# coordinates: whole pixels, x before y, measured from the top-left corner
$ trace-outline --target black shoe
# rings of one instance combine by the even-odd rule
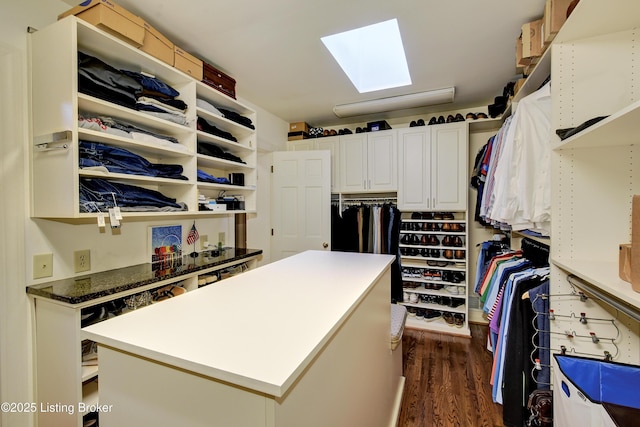
[[[418,119],[416,123],[416,126],[425,126],[425,123],[423,119]]]
[[[464,117],[459,113],[455,115],[454,120],[456,122],[458,122],[465,121]]]
[[[410,123],[410,127],[414,127],[417,126],[416,121],[411,121]]]
[[[436,117],[432,117],[429,122],[428,125],[433,125],[437,124],[437,120]]]
[[[446,123],[450,123],[454,122],[454,116],[452,115],[448,115],[446,121]]]
[[[443,116],[439,116],[437,122],[437,124],[444,124],[445,122],[445,118]]]

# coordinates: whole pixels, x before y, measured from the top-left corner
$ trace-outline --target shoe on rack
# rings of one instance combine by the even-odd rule
[[[454,295],[458,295],[460,294],[459,289],[459,287],[455,285],[445,285],[444,288],[444,290],[450,294]]]
[[[463,327],[465,319],[465,315],[460,313],[455,313],[453,316],[454,324],[456,327],[461,328]]]
[[[453,313],[448,312],[444,312],[442,315],[443,318],[448,325],[453,326],[454,324],[454,318]]]
[[[443,124],[445,123],[445,119],[444,116],[439,116],[437,122],[437,124]]]
[[[455,236],[452,241],[452,245],[456,247],[460,247],[464,246],[463,242],[460,236]]]
[[[433,117],[429,120],[428,125],[433,125],[437,124],[437,119],[435,116]]]
[[[442,312],[438,311],[439,310],[426,309],[424,316],[424,320],[428,322],[434,321],[442,317]]]
[[[474,112],[469,112],[468,114],[467,112],[466,119],[469,120],[476,120],[477,118],[476,114],[472,113]]]
[[[460,283],[464,282],[465,278],[465,274],[464,272],[454,271],[455,272],[451,272],[451,276],[449,281],[455,283]]]
[[[425,126],[425,121],[422,119],[418,119],[416,123],[416,126]]]
[[[457,122],[465,121],[464,117],[459,113],[457,113],[454,118],[454,121]]]
[[[455,218],[453,213],[451,212],[444,212],[442,215],[444,220],[454,220]]]
[[[443,255],[445,259],[453,259],[454,257],[454,251],[450,249],[446,249],[443,251]]]
[[[410,123],[410,127],[416,127],[417,125],[416,121],[411,121]]]
[[[452,224],[448,223],[443,223],[441,229],[442,231],[446,231],[447,232],[452,231]]]
[[[464,259],[465,257],[465,251],[463,250],[455,250],[454,253],[454,258],[459,260],[460,259]]]
[[[454,116],[452,115],[448,115],[446,121],[446,123],[450,123],[454,122]]]
[[[464,304],[465,302],[466,301],[462,298],[452,298],[454,297],[450,298],[450,301],[448,305],[453,308],[455,308]]]
[[[453,246],[453,239],[451,236],[447,235],[448,236],[444,236],[442,240],[442,245],[445,246]]]
[[[439,249],[431,249],[430,252],[430,256],[433,258],[439,258],[441,257],[441,253]]]

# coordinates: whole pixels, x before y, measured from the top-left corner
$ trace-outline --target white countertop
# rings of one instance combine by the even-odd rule
[[[83,337],[111,347],[270,395],[281,397],[366,294],[371,287],[396,258],[390,255],[381,255],[322,251],[307,251],[154,305],[84,328]]]

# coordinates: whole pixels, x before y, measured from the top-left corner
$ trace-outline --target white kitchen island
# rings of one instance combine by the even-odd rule
[[[404,381],[397,358],[390,349],[390,267],[394,256],[335,252],[307,251],[155,305],[84,328],[84,338],[99,342],[99,396],[101,408],[100,423],[102,427],[144,426],[315,427],[358,427],[395,426],[398,414]]]

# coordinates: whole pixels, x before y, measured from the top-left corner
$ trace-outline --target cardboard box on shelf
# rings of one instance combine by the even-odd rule
[[[522,35],[516,39],[516,68],[519,69],[528,65],[531,63],[531,58],[523,58],[523,46]]]
[[[143,44],[145,32],[144,27],[144,20],[128,11],[110,0],[91,0],[68,10],[58,16],[58,20],[70,15],[75,15],[79,18],[139,48]]]
[[[631,254],[636,256],[631,256],[631,281],[632,289],[637,292],[640,292],[640,255],[640,230],[640,195],[634,195],[632,201],[632,219],[631,242]]]
[[[518,93],[518,92],[522,87],[526,81],[526,78],[522,78],[517,80],[514,86],[514,95]]]
[[[143,25],[144,29],[144,37],[143,44],[139,49],[151,55],[172,66],[174,65],[174,44],[157,30],[145,21]]]
[[[310,126],[305,122],[292,122],[294,123],[290,123],[289,130],[289,132],[302,132],[309,133],[309,130]]]
[[[544,26],[543,35],[545,44],[550,44],[566,20],[566,14],[571,0],[546,0],[544,12]]]
[[[201,81],[203,77],[203,61],[188,53],[179,47],[174,45],[174,67],[182,71],[191,76],[196,80]]]
[[[631,267],[632,253],[631,244],[620,244],[619,249],[619,278],[627,282],[631,282]]]
[[[522,57],[527,58],[538,57],[542,55],[544,46],[544,42],[542,32],[542,28],[544,20],[542,18],[537,20],[527,23],[522,26],[522,36],[523,50]]]

